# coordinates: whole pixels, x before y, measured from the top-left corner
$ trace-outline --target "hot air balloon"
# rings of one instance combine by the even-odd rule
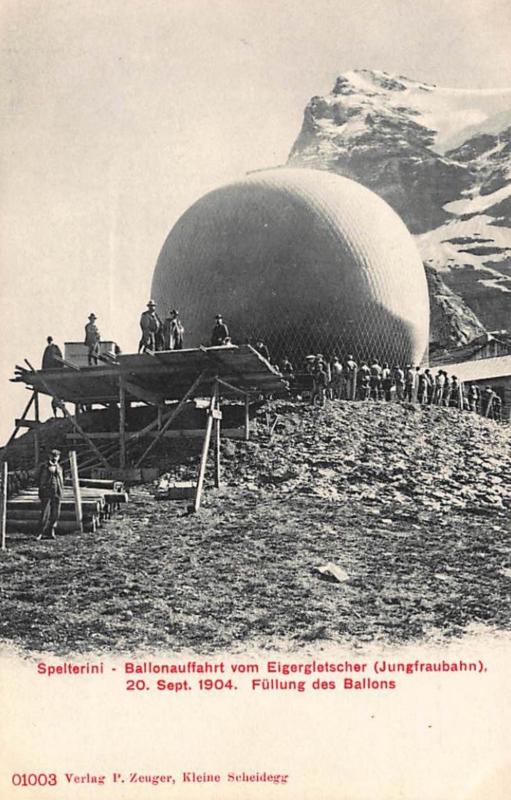
[[[352,352],[356,358],[377,358],[383,361],[419,364],[427,351],[429,328],[429,297],[424,269],[413,239],[399,216],[378,196],[355,181],[325,171],[284,168],[258,172],[205,194],[184,213],[169,233],[156,264],[151,291],[160,308],[179,307],[187,333],[186,347],[208,344],[216,313],[222,313],[235,344],[265,340],[274,359],[287,355],[297,363],[309,353],[344,356]]]

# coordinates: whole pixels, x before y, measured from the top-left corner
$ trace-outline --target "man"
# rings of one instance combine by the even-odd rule
[[[382,368],[376,358],[370,366],[370,397],[375,400],[380,400],[381,398],[382,372]]]
[[[425,400],[428,405],[430,405],[433,403],[435,388],[435,380],[429,368],[426,368],[424,372],[426,379],[426,393]]]
[[[60,451],[54,449],[51,452],[47,462],[42,465],[39,471],[38,478],[38,493],[41,504],[40,523],[40,528],[37,540],[46,539],[56,539],[55,529],[60,515],[60,511],[64,488],[64,481],[62,468],[59,463],[60,457]]]
[[[89,321],[85,327],[85,344],[88,349],[88,366],[98,365],[98,361],[100,352],[100,333],[96,323],[97,318],[93,312],[88,317]]]
[[[311,402],[315,405],[319,405],[320,407],[324,407],[326,403],[326,392],[329,382],[327,373],[325,369],[325,364],[320,360],[317,364],[313,374],[313,388]]]
[[[229,332],[227,326],[223,321],[223,318],[221,314],[217,314],[215,318],[216,322],[212,332],[211,341],[211,346],[222,346],[225,344],[225,340],[229,337]]]
[[[349,354],[345,366],[346,388],[346,395],[348,400],[355,400],[356,392],[358,366],[356,361],[354,360],[353,355]]]
[[[396,396],[398,401],[402,401],[404,399],[405,383],[405,374],[403,370],[399,365],[395,364],[393,371],[393,381],[396,388]]]
[[[331,379],[330,390],[332,399],[342,399],[344,394],[343,389],[344,378],[343,377],[343,367],[338,356],[335,356],[331,365]]]
[[[163,332],[164,350],[178,350],[183,349],[184,333],[184,328],[179,318],[179,312],[174,309],[170,311],[170,316],[165,319],[163,325]]]
[[[469,411],[477,413],[479,409],[479,392],[478,388],[475,383],[469,383],[468,396]]]
[[[156,312],[156,303],[151,299],[147,304],[147,310],[142,313],[140,320],[140,325],[142,332],[141,339],[139,345],[139,352],[149,352],[153,353],[158,350],[161,350],[163,346],[163,324],[160,318]]]
[[[388,362],[384,362],[381,375],[381,382],[383,394],[384,398],[386,402],[391,402],[392,381],[392,377],[390,368]]]
[[[440,369],[437,373],[435,380],[435,388],[434,399],[433,401],[435,405],[442,405],[443,395],[445,384],[445,375],[444,371]]]
[[[50,369],[61,368],[65,365],[62,362],[62,353],[59,347],[54,342],[52,336],[47,336],[47,345],[43,353],[42,364],[42,370]]]
[[[404,400],[412,403],[416,377],[416,373],[412,365],[408,364],[405,371],[405,377]]]
[[[417,402],[420,404],[424,404],[427,400],[428,380],[428,376],[429,370],[427,369],[423,372],[419,372],[418,376],[417,397]]]
[[[365,361],[362,361],[358,373],[358,387],[359,399],[365,401],[369,399],[370,393],[370,384],[371,372],[370,368]]]

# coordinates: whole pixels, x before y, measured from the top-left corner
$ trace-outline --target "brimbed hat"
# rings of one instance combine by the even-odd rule
[[[169,312],[172,314],[177,316],[179,313],[179,311],[175,309],[173,309]]]
[[[60,456],[61,454],[61,452],[57,449],[53,449],[50,451],[50,455],[55,456],[53,455]]]
[[[215,319],[221,319],[223,318],[222,314],[217,314],[215,317]]]
[[[155,307],[156,305],[155,301],[151,299],[147,304],[147,307]]]
[[[97,319],[96,315],[93,313],[91,313],[88,318],[89,319]]]

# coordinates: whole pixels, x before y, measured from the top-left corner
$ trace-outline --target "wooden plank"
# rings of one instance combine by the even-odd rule
[[[132,380],[131,381],[125,380],[125,391],[126,391],[138,399],[151,405],[160,406],[164,400],[164,396],[139,385]]]
[[[119,459],[119,468],[124,469],[126,465],[126,389],[124,380],[121,376],[119,380]]]
[[[199,473],[196,488],[193,509],[195,513],[199,510],[201,503],[204,480],[208,454],[213,424],[213,418],[211,414],[208,414],[206,429],[203,444],[199,468]],[[211,411],[214,405],[216,398],[212,396],[211,401]]]
[[[199,438],[204,436],[205,428],[199,429],[174,429],[165,431],[161,434],[161,438],[168,439],[191,438]],[[105,432],[99,433],[95,432],[88,435],[96,441],[102,440],[118,442],[119,438],[119,432]],[[223,428],[223,435],[229,438],[240,438],[244,434],[245,426],[233,428]],[[140,435],[132,433],[126,435],[127,443],[133,440],[142,438]],[[153,439],[159,437],[159,431],[151,431],[145,434],[145,437]],[[67,439],[74,442],[81,438],[78,434],[70,433],[66,435]],[[85,466],[85,462],[81,462],[80,467]]]
[[[15,420],[15,426],[18,428],[35,429],[40,426],[40,422],[33,420],[28,420],[20,418]]]
[[[69,454],[69,458],[71,470],[71,476],[74,501],[76,522],[80,533],[83,533],[83,517],[81,501],[81,490],[79,480],[79,478],[76,451],[72,450]]]
[[[222,417],[220,409],[220,405],[218,385],[218,382],[215,388],[215,396],[217,408],[212,410],[212,415],[214,422],[215,459],[215,472],[214,481],[216,489],[220,487],[220,483],[221,465],[220,461],[221,451],[220,444],[221,446],[221,419]]]

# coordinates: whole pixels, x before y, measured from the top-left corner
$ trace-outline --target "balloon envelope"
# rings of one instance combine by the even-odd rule
[[[328,172],[305,169],[276,169],[256,173],[215,190],[202,197],[178,220],[164,243],[154,273],[151,293],[156,299],[160,315],[178,307],[186,330],[185,347],[209,344],[216,313],[222,313],[234,344],[261,339],[267,344],[274,359],[286,355],[298,363],[310,352],[379,360],[398,363],[419,364],[427,349],[429,334],[429,299],[424,269],[413,239],[399,216],[377,195],[354,181]]]

